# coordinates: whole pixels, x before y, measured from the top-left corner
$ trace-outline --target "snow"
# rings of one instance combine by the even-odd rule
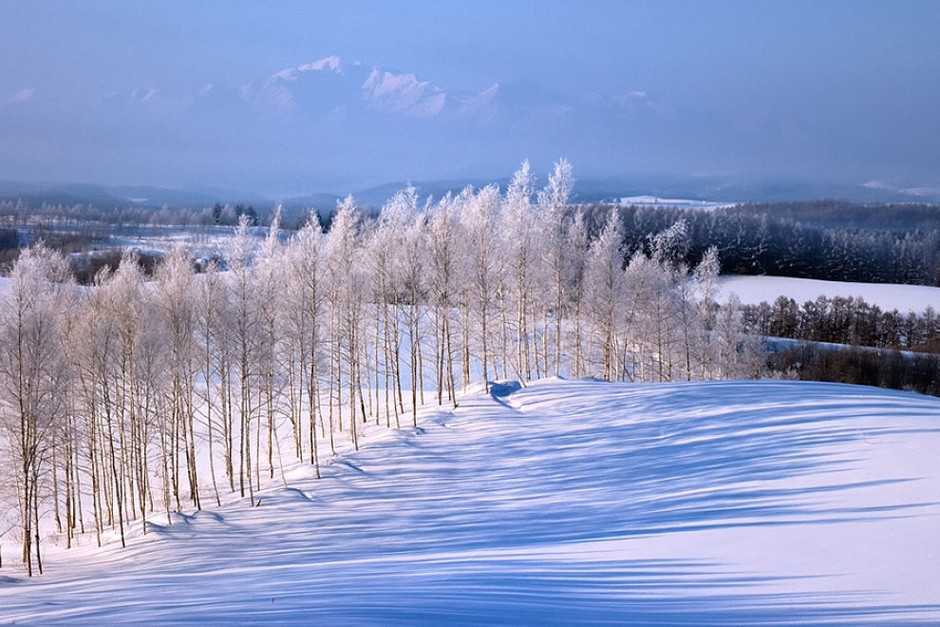
[[[360,88],[364,91],[364,97],[381,110],[408,113],[417,117],[431,117],[441,112],[446,102],[446,92],[429,82],[418,80],[415,74],[397,74],[374,68]]]
[[[331,55],[310,63],[298,66],[298,71],[330,71],[338,74],[342,74],[343,63],[341,58],[335,55]]]
[[[287,81],[295,81],[302,73],[309,72],[331,72],[335,74],[343,74],[343,62],[341,58],[335,55],[331,55],[309,63],[283,69],[273,74],[272,78]]]
[[[846,282],[771,276],[745,276],[725,275],[720,278],[721,293],[724,301],[734,292],[744,304],[758,304],[764,300],[771,304],[781,295],[793,298],[799,304],[823,295],[831,298],[836,296],[847,297],[858,297],[885,310],[911,311],[921,313],[929,306],[940,311],[940,288],[927,286]]]
[[[621,197],[618,202],[622,206],[635,206],[653,208],[659,207],[670,208],[711,210],[721,208],[734,207],[734,203],[721,202],[701,200],[674,198],[666,198],[648,195]]]
[[[497,384],[492,395],[470,393],[457,411],[425,411],[418,430],[370,431],[362,451],[339,455],[317,482],[304,465],[287,468],[288,487],[272,486],[263,491],[259,508],[239,503],[177,519],[176,524],[131,540],[127,549],[86,547],[49,554],[46,575],[32,581],[0,576],[0,621],[70,622],[161,621],[269,621],[325,624],[655,622],[678,623],[940,621],[940,586],[936,586],[940,516],[940,400],[909,393],[846,385],[775,381],[637,385],[555,380],[529,385]]]

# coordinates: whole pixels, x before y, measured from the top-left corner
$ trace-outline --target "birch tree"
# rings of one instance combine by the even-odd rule
[[[568,205],[574,182],[572,165],[566,160],[561,158],[555,165],[546,187],[539,195],[539,203],[542,215],[541,220],[544,229],[543,244],[543,260],[549,289],[545,307],[554,320],[554,354],[549,361],[548,350],[544,350],[547,371],[551,360],[553,372],[558,377],[561,373],[562,345],[562,327],[567,296],[566,291],[568,284]],[[549,318],[547,313],[545,317],[546,323]]]
[[[494,185],[489,185],[478,191],[467,204],[462,214],[462,220],[465,232],[466,256],[470,270],[469,278],[471,306],[477,313],[479,320],[480,356],[482,371],[482,380],[485,391],[489,392],[491,318],[501,260],[501,253],[498,242],[497,221],[500,202],[498,188]]]
[[[14,463],[21,524],[22,560],[30,577],[33,573],[33,552],[39,574],[43,570],[40,543],[40,479],[49,457],[56,430],[62,428],[61,420],[64,415],[69,369],[60,349],[61,331],[60,309],[65,303],[67,267],[63,258],[40,245],[22,251],[11,273],[11,287],[0,314],[0,403],[0,418]]]

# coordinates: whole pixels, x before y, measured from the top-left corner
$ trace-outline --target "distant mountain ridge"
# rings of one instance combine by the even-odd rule
[[[40,204],[91,205],[101,208],[158,207],[185,208],[206,207],[217,203],[250,204],[263,209],[280,204],[287,210],[310,208],[329,210],[344,196],[351,193],[363,207],[378,208],[398,190],[409,185],[415,186],[421,196],[439,197],[449,192],[456,193],[468,185],[475,187],[491,183],[504,187],[508,178],[493,179],[468,178],[421,181],[395,181],[348,191],[320,191],[295,195],[277,195],[221,188],[179,189],[140,185],[121,185],[113,186],[84,183],[72,183],[0,181],[0,201]],[[645,196],[715,202],[761,202],[807,200],[829,198],[858,202],[940,203],[940,194],[911,195],[900,190],[862,185],[830,184],[794,181],[741,181],[719,178],[625,176],[619,177],[578,179],[576,183],[574,200],[578,202],[618,201],[623,198]]]
[[[720,145],[727,133],[742,133],[753,141],[751,148],[762,155],[782,135],[802,138],[775,116],[715,123],[708,111],[617,78],[587,90],[562,92],[549,85],[513,80],[457,86],[411,71],[353,60],[334,54],[290,65],[256,77],[170,88],[141,78],[138,84],[117,90],[84,90],[82,100],[68,103],[49,92],[33,90],[5,106],[0,121],[0,136],[27,146],[38,137],[57,143],[63,139],[58,124],[79,130],[94,143],[82,153],[90,162],[76,181],[117,174],[146,181],[146,173],[159,172],[162,181],[178,181],[181,189],[91,189],[62,184],[0,189],[1,197],[19,196],[32,201],[113,203],[190,204],[232,199],[232,193],[205,193],[202,180],[224,188],[265,190],[287,189],[310,193],[321,202],[341,189],[362,190],[377,182],[403,180],[412,174],[434,189],[440,181],[474,182],[495,173],[504,177],[526,157],[543,172],[561,155],[575,163],[581,197],[590,200],[640,195],[722,201],[835,197],[853,200],[940,201],[940,184],[869,175],[849,184],[809,183],[801,180],[773,181],[760,174],[696,176],[681,173],[721,167],[721,152],[672,154],[670,146],[694,130],[696,146]],[[0,176],[9,179],[35,176],[15,161],[0,164]],[[277,194],[244,194],[238,200],[275,201]],[[783,161],[794,164],[812,147],[801,147]],[[55,168],[36,165],[36,172],[55,172]],[[672,176],[655,176],[648,172],[674,172]],[[772,162],[761,166],[774,173]]]

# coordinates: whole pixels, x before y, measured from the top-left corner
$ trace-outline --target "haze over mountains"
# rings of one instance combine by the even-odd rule
[[[356,188],[346,188],[297,194],[272,194],[240,189],[205,186],[174,188],[145,185],[105,185],[89,183],[0,181],[0,202],[24,202],[34,206],[43,204],[90,205],[100,208],[147,207],[193,208],[210,206],[216,203],[231,204],[248,204],[261,208],[281,204],[285,210],[315,209],[330,210],[347,194],[352,194],[362,208],[377,209],[397,191],[412,184],[422,197],[439,197],[449,192],[457,192],[469,184],[475,187],[492,183],[504,187],[508,179],[503,177],[490,180],[468,177],[463,179],[403,180]],[[722,205],[726,203],[787,201],[828,198],[860,202],[910,203],[931,203],[940,201],[940,194],[932,191],[917,193],[858,185],[801,181],[750,181],[721,177],[636,176],[578,179],[573,198],[575,202],[615,202],[672,206]]]
[[[151,157],[155,162],[168,157],[160,151],[183,151],[177,160],[194,168],[201,180],[223,180],[225,187],[200,182],[179,186],[98,184],[94,181],[69,182],[0,180],[0,199],[105,206],[193,206],[225,201],[330,208],[339,197],[352,192],[365,205],[378,206],[402,185],[415,184],[423,193],[436,195],[502,178],[517,165],[515,160],[496,158],[503,169],[492,167],[493,155],[530,156],[547,167],[558,146],[571,146],[579,172],[578,201],[599,201],[640,194],[728,201],[759,201],[833,197],[862,201],[940,201],[940,188],[929,186],[900,186],[876,180],[852,182],[722,174],[663,174],[641,170],[600,176],[599,158],[616,151],[630,133],[653,133],[668,120],[663,108],[646,91],[568,96],[527,85],[493,83],[478,90],[451,89],[415,75],[330,55],[236,85],[211,82],[185,92],[153,86],[89,94],[77,109],[61,113],[63,119],[74,118],[103,137],[127,137],[124,142],[143,141],[151,132],[163,136]],[[13,121],[28,129],[61,104],[27,89],[6,102],[0,123]],[[222,166],[202,152],[221,145],[232,152],[232,159]],[[385,171],[433,175],[422,179],[380,178]],[[363,146],[348,142],[351,130],[366,137]],[[245,176],[232,179],[228,170],[249,169]],[[146,167],[138,175],[142,183],[151,183]],[[306,173],[303,166],[311,160],[319,164]],[[115,146],[116,151],[134,150],[133,145]]]
[[[565,157],[575,165],[579,192],[703,198],[720,201],[821,197],[911,201],[940,198],[940,81],[940,62],[934,25],[940,21],[940,4],[914,1],[899,11],[890,4],[837,1],[826,3],[634,3],[599,0],[588,7],[558,1],[470,4],[349,2],[328,4],[286,0],[277,6],[168,0],[159,7],[132,3],[9,3],[0,22],[0,180],[237,191],[221,199],[258,194],[269,200],[324,194],[330,197],[397,182],[487,182],[509,176],[526,157],[543,177],[555,159]]]
[[[598,200],[639,193],[728,201],[793,199],[825,196],[856,200],[927,201],[940,199],[940,187],[924,183],[732,173],[675,173],[647,147],[670,139],[687,121],[674,103],[641,89],[624,89],[614,82],[589,93],[553,90],[533,84],[497,82],[471,89],[439,84],[413,72],[402,71],[330,54],[240,82],[209,82],[187,90],[146,82],[128,90],[86,90],[78,102],[59,100],[56,95],[27,87],[16,92],[0,106],[0,129],[13,140],[49,135],[48,120],[59,120],[64,134],[79,130],[80,140],[71,161],[80,161],[83,151],[105,149],[104,164],[115,158],[134,172],[130,181],[149,186],[0,183],[0,197],[47,202],[130,203],[182,205],[226,201],[325,205],[344,193],[357,192],[367,204],[380,204],[387,192],[407,182],[425,181],[418,185],[431,194],[505,176],[527,157],[544,173],[553,159],[563,155],[574,161],[579,173],[581,200]],[[79,183],[110,183],[110,171],[77,168],[88,173]],[[33,151],[25,160],[60,157],[65,148],[52,142],[45,151]],[[630,165],[645,148],[643,166]],[[22,172],[30,168],[11,166],[5,172]],[[710,132],[719,132],[722,124],[716,120]],[[33,181],[56,180],[32,176]]]

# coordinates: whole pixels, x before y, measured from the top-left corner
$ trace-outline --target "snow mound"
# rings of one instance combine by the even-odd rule
[[[49,575],[27,583],[0,582],[0,621],[69,621],[268,621],[328,624],[472,623],[561,624],[612,621],[686,623],[940,621],[940,588],[936,581],[940,544],[940,400],[913,394],[845,385],[792,382],[730,382],[666,385],[629,385],[553,379],[523,388],[509,384],[465,398],[459,410],[424,414],[421,429],[396,432],[324,468],[324,479],[296,478],[289,487],[262,491],[260,506],[235,505],[181,519],[120,549],[57,555],[48,564]]]

